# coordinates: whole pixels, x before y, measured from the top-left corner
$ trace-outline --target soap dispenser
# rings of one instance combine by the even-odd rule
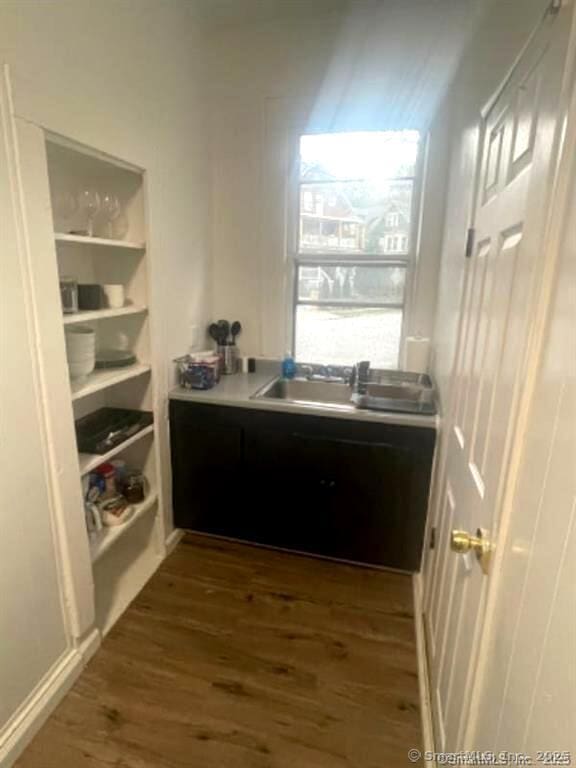
[[[288,379],[293,379],[296,375],[297,370],[296,368],[296,364],[292,355],[288,352],[286,354],[282,363],[282,374],[283,378]]]

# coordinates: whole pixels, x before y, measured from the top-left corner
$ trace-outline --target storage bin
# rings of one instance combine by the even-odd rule
[[[219,378],[220,358],[215,354],[211,352],[206,354],[185,355],[174,360],[177,367],[178,380],[179,386],[185,389],[194,389],[207,390],[212,388],[217,382]]]

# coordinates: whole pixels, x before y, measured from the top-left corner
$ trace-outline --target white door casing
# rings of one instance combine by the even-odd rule
[[[531,331],[543,267],[542,244],[547,218],[547,210],[562,133],[562,122],[559,117],[572,5],[547,16],[531,39],[510,76],[483,116],[475,223],[475,247],[468,267],[461,315],[458,351],[453,374],[453,404],[446,435],[445,461],[436,499],[438,526],[435,558],[429,570],[425,616],[436,741],[439,750],[461,749],[475,669],[477,645],[483,621],[489,577],[484,576],[472,553],[457,555],[449,551],[450,530],[459,529],[475,534],[478,527],[486,530],[492,542],[498,542],[499,515]]]
[[[54,523],[54,509],[46,451],[46,437],[43,419],[28,267],[26,260],[25,238],[15,146],[15,134],[7,74],[0,68],[0,208],[2,220],[0,278],[0,764],[4,760],[6,744],[17,730],[34,694],[69,655],[72,643],[62,593],[62,576],[59,566],[60,555]]]

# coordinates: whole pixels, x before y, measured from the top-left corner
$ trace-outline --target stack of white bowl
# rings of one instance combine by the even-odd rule
[[[66,350],[70,379],[75,380],[82,379],[88,375],[94,370],[95,364],[95,345],[96,339],[94,330],[88,326],[79,325],[75,325],[65,329]]]

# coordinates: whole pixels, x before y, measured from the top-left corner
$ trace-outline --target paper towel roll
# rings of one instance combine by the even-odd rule
[[[404,370],[419,373],[428,373],[428,368],[430,345],[430,339],[423,337],[407,337],[405,341],[404,364]]]

